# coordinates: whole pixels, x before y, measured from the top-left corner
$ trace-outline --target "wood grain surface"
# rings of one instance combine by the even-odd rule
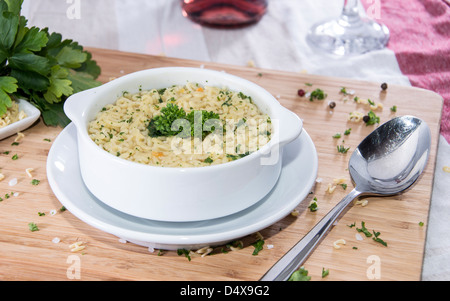
[[[257,83],[274,95],[282,105],[298,114],[303,119],[305,128],[315,144],[319,159],[318,179],[311,194],[297,208],[298,216],[290,215],[260,232],[265,242],[264,249],[254,256],[252,243],[257,240],[256,233],[240,239],[245,243],[243,249],[222,253],[219,245],[208,257],[192,256],[190,260],[174,251],[157,250],[150,252],[146,247],[120,242],[119,238],[87,225],[67,211],[59,211],[62,205],[54,195],[46,178],[46,159],[53,142],[62,129],[45,126],[41,120],[24,132],[25,136],[17,145],[13,145],[16,135],[0,141],[0,171],[5,177],[0,183],[0,247],[2,251],[0,258],[0,280],[203,280],[248,281],[257,280],[353,188],[347,168],[349,157],[361,140],[377,127],[347,121],[351,111],[369,112],[369,106],[355,102],[352,98],[369,99],[383,105],[383,109],[374,111],[383,122],[400,115],[414,115],[426,121],[432,132],[432,147],[428,164],[418,183],[405,194],[386,198],[369,198],[366,206],[354,205],[336,225],[304,265],[312,281],[349,280],[420,280],[434,172],[442,104],[442,97],[432,92],[415,88],[391,85],[382,93],[380,83],[287,72],[260,69],[253,67],[227,65],[97,49],[89,49],[102,69],[100,80],[104,82],[138,70],[164,66],[190,66],[222,70]],[[368,229],[379,232],[387,247],[366,237],[359,241],[355,228],[360,226],[363,221]],[[320,101],[298,96],[297,91],[302,88],[307,92],[321,88],[328,96]],[[344,178],[348,189],[337,186],[333,193],[326,192],[327,186],[337,178]],[[83,242],[84,250],[71,252],[69,246],[77,241]],[[318,210],[312,213],[307,207],[313,197],[317,198]],[[351,127],[351,133],[337,140],[331,136],[342,132]],[[347,243],[336,250],[332,243],[343,238]],[[343,145],[350,150],[345,154],[337,153],[337,145]],[[32,221],[38,226],[39,231],[30,231],[28,225]],[[355,95],[345,96],[340,92],[343,86]],[[33,167],[32,178],[28,177],[24,171]],[[322,269],[328,269],[329,275],[322,279]],[[19,182],[11,187],[9,182],[16,177]],[[334,109],[328,108],[331,100],[337,104]],[[31,179],[41,180],[38,185],[32,185]],[[51,242],[55,237],[59,238],[59,243]],[[395,104],[397,112],[389,110]],[[11,159],[17,153],[18,160]],[[353,222],[357,227],[349,227]]]

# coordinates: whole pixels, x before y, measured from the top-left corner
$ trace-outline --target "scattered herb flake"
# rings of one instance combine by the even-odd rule
[[[310,281],[311,277],[309,275],[308,277],[308,272],[304,267],[300,267],[299,269],[292,273],[288,281]]]
[[[309,208],[311,212],[314,212],[318,210],[317,202],[317,198],[315,196],[314,198],[310,203],[308,207],[308,210]]]
[[[31,182],[32,185],[38,185],[40,182],[41,181],[37,179],[33,179]]]
[[[364,116],[363,119],[367,126],[368,125],[372,125],[380,122],[380,119],[371,109],[368,113],[368,115]]]
[[[180,256],[184,255],[187,259],[188,258],[189,261],[191,261],[190,252],[189,250],[183,249],[177,249],[177,254]]]
[[[252,254],[253,255],[258,255],[259,252],[263,249],[264,241],[265,240],[260,239],[259,240],[252,244],[252,247],[253,245],[255,249],[254,250]]]
[[[309,100],[311,101],[318,100],[322,100],[326,98],[327,96],[327,94],[321,89],[317,88],[317,89],[311,92]]]
[[[365,222],[363,220],[361,223],[361,228],[356,228],[357,231],[360,232],[364,233],[366,237],[371,237],[372,235],[367,229],[365,226]]]
[[[347,153],[350,148],[348,148],[350,147],[346,148],[342,145],[338,145],[340,146],[337,146],[337,150],[339,153],[343,153],[343,154]]]
[[[28,225],[29,230],[32,232],[39,231],[39,229],[37,225],[33,222],[30,222]]]
[[[329,269],[322,268],[322,278],[324,278],[329,275]]]

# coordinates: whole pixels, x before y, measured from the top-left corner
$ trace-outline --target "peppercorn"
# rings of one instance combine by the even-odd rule
[[[371,118],[367,115],[366,114],[363,118],[363,120],[366,124],[370,119]]]
[[[305,91],[303,89],[299,89],[298,91],[298,95],[301,97],[303,97],[305,95]]]
[[[383,83],[381,84],[381,88],[383,91],[387,90],[388,86],[387,83]]]
[[[336,107],[336,103],[333,101],[332,100],[329,104],[329,107],[332,109]]]

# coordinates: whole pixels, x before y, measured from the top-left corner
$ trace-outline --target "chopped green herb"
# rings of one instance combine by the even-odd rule
[[[360,232],[364,233],[366,237],[371,237],[372,235],[367,229],[365,226],[365,222],[363,220],[361,223],[361,228],[356,228],[357,231]]]
[[[29,230],[33,232],[35,231],[39,231],[39,229],[37,225],[33,222],[30,222],[28,225]]]
[[[45,138],[42,140],[49,142],[51,142],[51,139],[47,138]]]
[[[318,89],[315,90],[311,92],[309,100],[311,101],[318,100],[322,100],[326,98],[327,97],[327,93],[326,95],[323,90],[318,88]]]
[[[375,103],[369,99],[367,99],[368,103],[373,106],[374,104],[375,106]]]
[[[306,86],[312,86],[314,84],[310,83],[305,83]]]
[[[18,142],[15,142],[11,143],[11,146],[17,146],[20,144]]]
[[[350,148],[346,148],[342,145],[338,145],[340,146],[337,146],[337,150],[339,153],[343,153],[343,154],[347,153]]]
[[[161,115],[159,115],[150,120],[148,127],[149,132],[149,136],[153,137],[166,136],[174,136],[180,134],[182,138],[193,137],[195,133],[200,132],[203,139],[210,132],[214,131],[215,127],[213,125],[209,131],[205,131],[203,130],[205,122],[209,120],[215,120],[219,121],[219,115],[216,113],[203,110],[201,111],[192,111],[187,115],[184,109],[175,104],[169,103],[167,106],[161,109]],[[189,128],[183,128],[183,121],[180,125],[180,129],[172,130],[172,125],[177,120],[186,120],[189,124]],[[200,117],[202,123],[194,121]],[[201,116],[197,113],[200,112]],[[221,126],[218,123],[217,126]]]
[[[318,210],[317,202],[317,198],[315,196],[314,198],[310,203],[308,207],[308,210],[309,208],[311,212],[314,212]]]
[[[397,112],[397,106],[395,105],[393,106],[389,109],[393,112]]]
[[[331,137],[335,138],[341,138],[341,134],[340,133],[337,133]]]
[[[344,87],[342,87],[340,91],[340,93],[344,94],[345,96],[347,93],[346,88]]]
[[[345,191],[347,187],[347,184],[343,183],[338,185],[342,186],[342,187]]]
[[[227,248],[237,248],[242,249],[243,247],[243,245],[242,241],[238,240],[234,241],[233,241],[226,245]]]
[[[38,215],[41,216],[45,216],[45,213],[43,212],[38,212]]]
[[[329,275],[329,269],[322,268],[322,278],[324,278]]]
[[[17,160],[19,158],[17,154],[16,154],[12,156],[12,160]]]
[[[356,226],[356,222],[352,223],[354,224],[346,225],[351,228]]]
[[[63,212],[67,210],[63,205],[59,210],[61,212]]]
[[[180,256],[184,255],[187,259],[188,257],[189,262],[190,260],[191,262],[190,251],[183,248],[184,249],[177,249],[177,254]]]
[[[304,267],[300,267],[299,269],[292,273],[288,281],[310,281],[311,277],[309,275],[308,277],[308,272]]]
[[[252,244],[252,247],[253,245],[255,249],[254,250],[252,254],[253,255],[258,255],[259,252],[263,249],[264,241],[265,240],[260,239],[259,240]]]
[[[240,91],[237,95],[239,98],[244,99],[249,99],[251,102],[251,97],[246,95],[241,92]]]
[[[354,246],[354,247],[351,248],[357,250],[358,248]]]
[[[225,102],[223,102],[221,106],[225,106],[223,105],[227,106],[231,106],[232,105],[231,100],[233,100],[229,97]]]
[[[231,154],[227,154],[226,157],[232,159],[232,160],[236,160],[240,158],[242,158],[250,154],[250,152],[246,151],[248,152],[246,152],[242,154],[233,155]]]
[[[349,135],[351,132],[351,128],[350,128],[346,130],[345,129],[344,135]]]
[[[37,179],[33,179],[31,182],[32,185],[38,185],[40,182],[41,181]]]
[[[422,222],[417,223],[420,225],[418,226],[422,226],[420,227],[424,226],[424,223]]]
[[[213,160],[209,157],[205,159],[204,162],[207,163],[213,163]]]
[[[370,110],[367,115],[363,117],[363,121],[367,124],[365,125],[372,125],[380,122],[380,118],[371,110]]]
[[[373,229],[373,233],[374,235],[373,240],[380,243],[385,246],[387,246],[387,243],[378,237],[380,234],[380,232],[375,232]]]

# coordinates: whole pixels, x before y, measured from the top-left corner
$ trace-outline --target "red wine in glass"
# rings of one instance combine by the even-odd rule
[[[202,25],[219,28],[237,28],[247,26],[258,22],[266,12],[267,8],[267,0],[181,0],[182,9],[183,15],[187,17],[193,21]]]

